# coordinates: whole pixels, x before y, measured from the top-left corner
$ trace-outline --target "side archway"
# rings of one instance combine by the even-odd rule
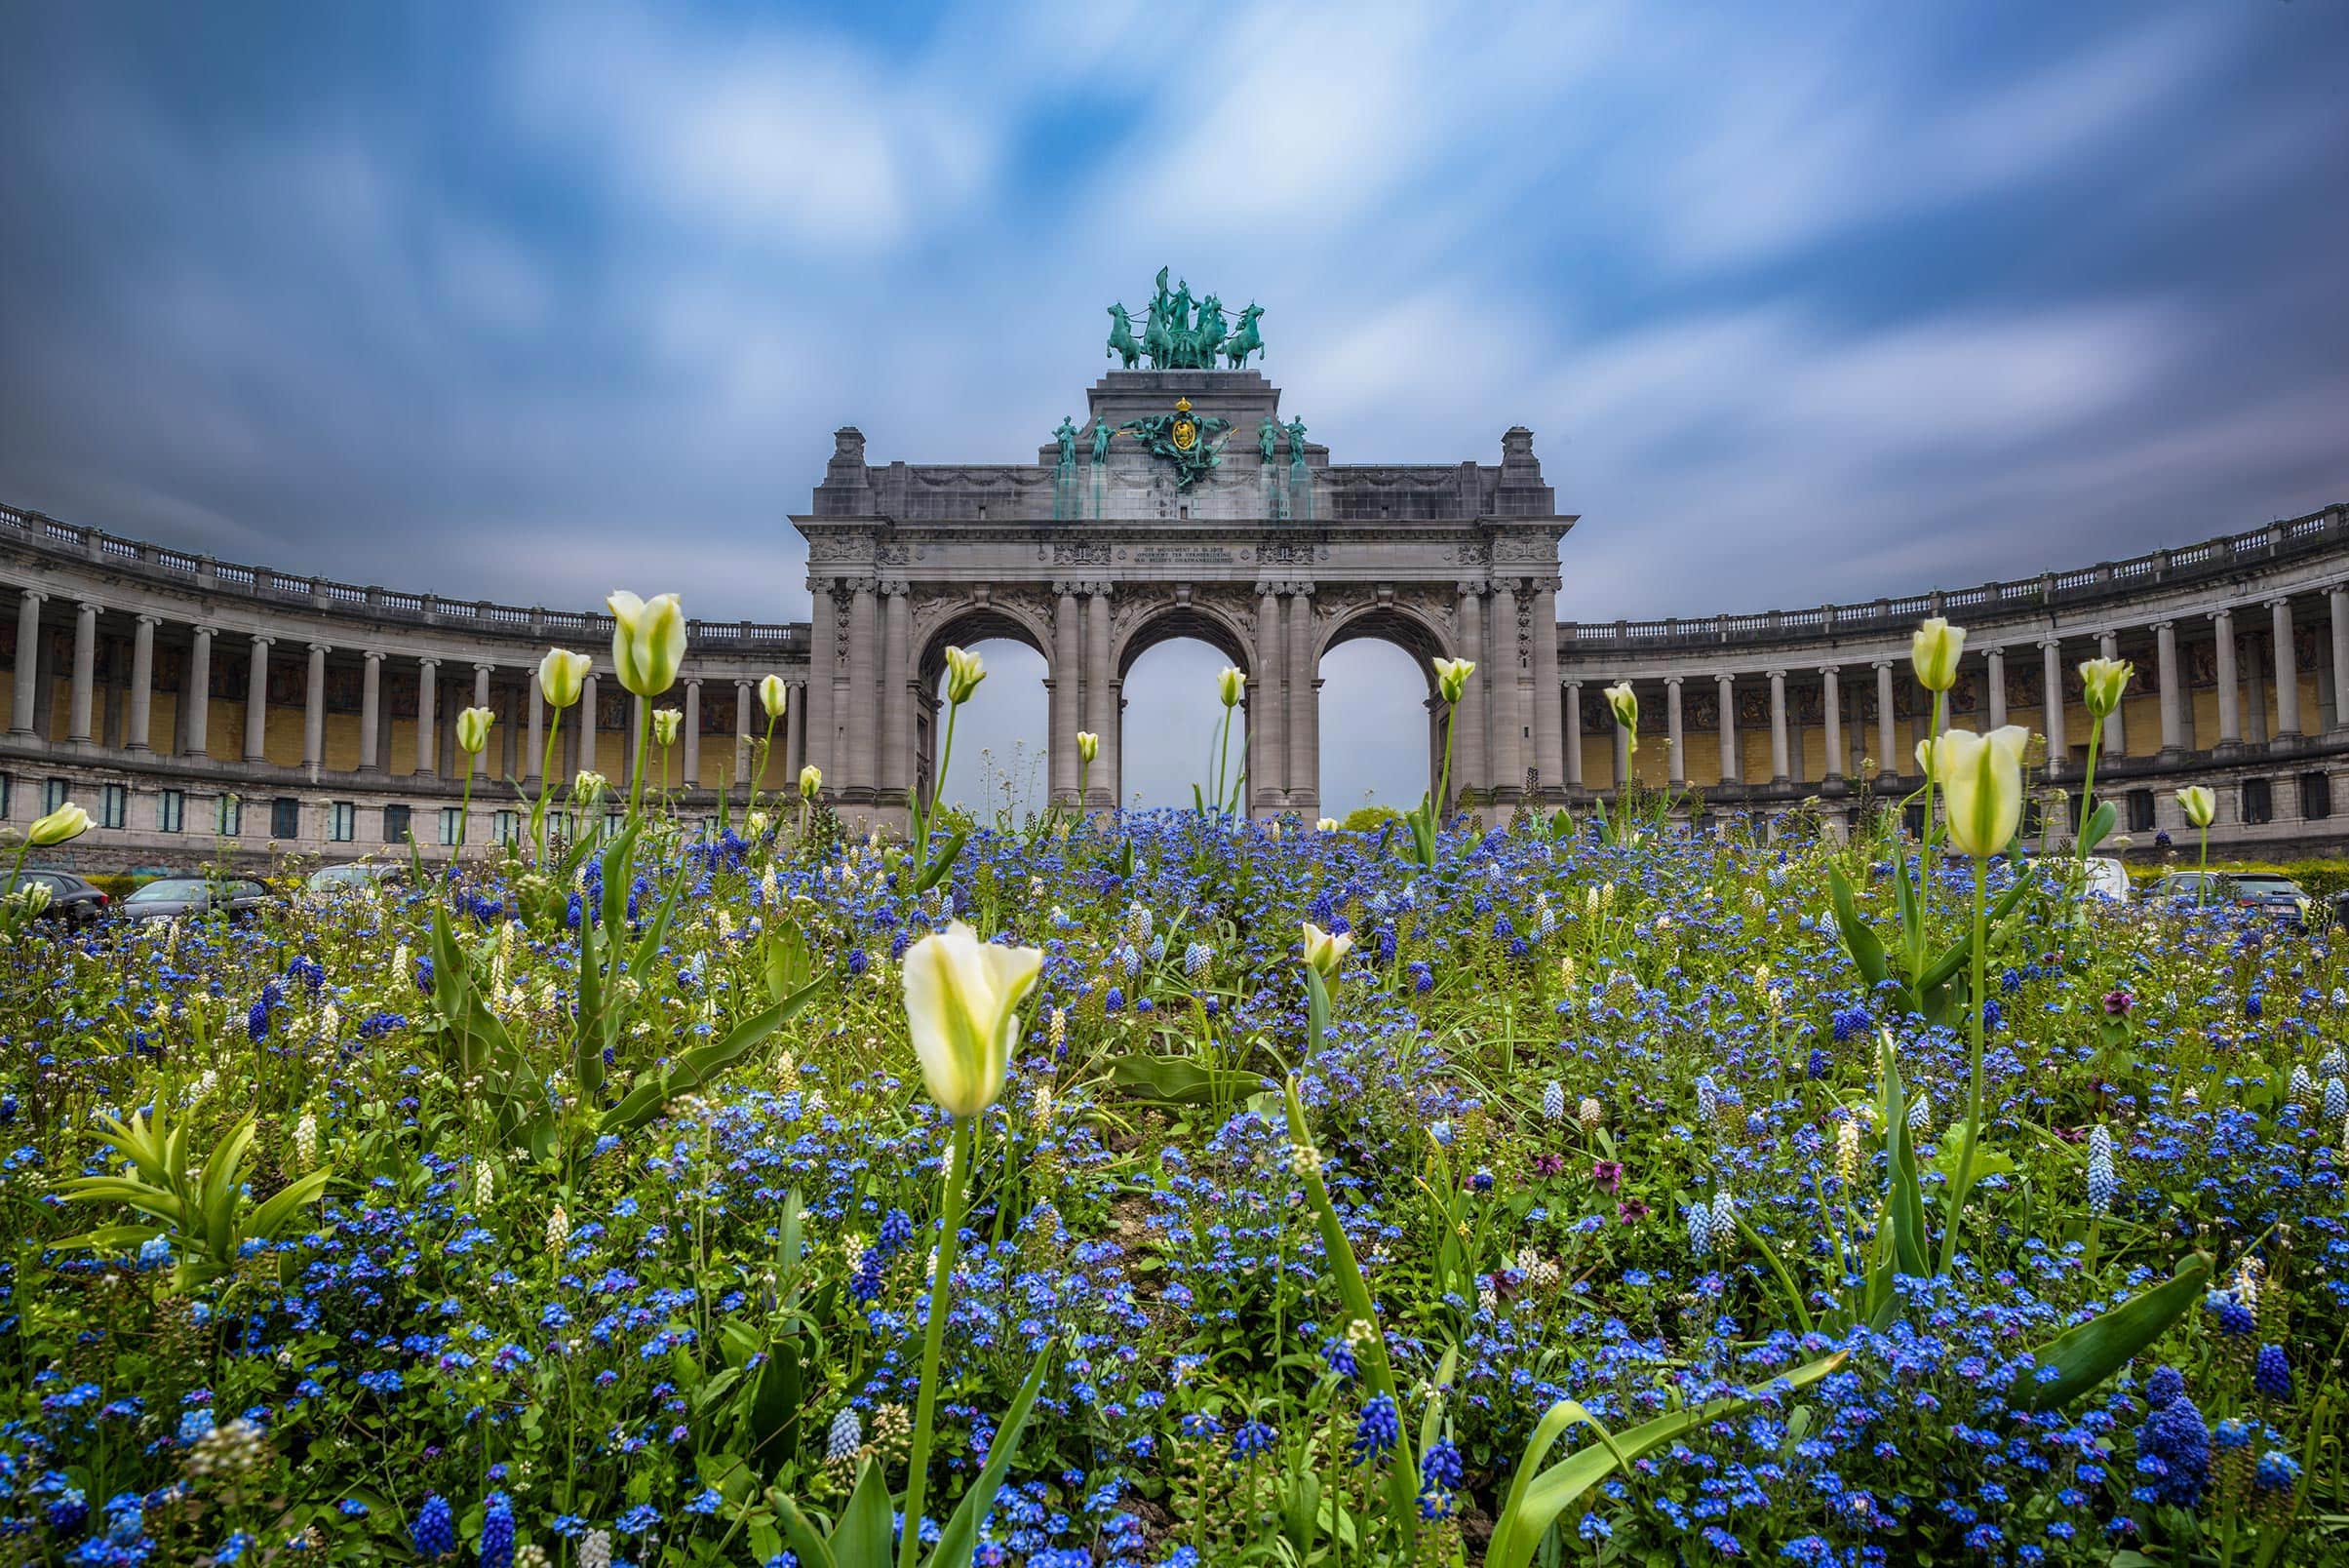
[[[1049,693],[1053,675],[1048,622],[1027,606],[963,601],[931,607],[917,623],[915,675],[910,695],[913,711],[913,780],[925,799],[933,790],[942,760],[949,765],[949,800],[976,807],[1010,805],[1015,810],[1039,808],[1044,802]],[[956,720],[954,759],[941,758],[948,715],[945,693],[946,650],[954,646],[977,652],[989,663],[988,679]]]
[[[1433,660],[1451,656],[1447,629],[1411,607],[1382,602],[1340,610],[1326,629],[1315,673],[1319,705],[1317,770],[1323,810],[1338,817],[1364,804],[1407,811],[1439,787],[1448,714],[1435,689]],[[1463,786],[1456,758],[1453,794]]]

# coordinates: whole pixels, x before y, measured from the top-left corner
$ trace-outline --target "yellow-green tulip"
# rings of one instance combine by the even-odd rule
[[[2125,660],[2098,658],[2083,662],[2078,668],[2083,685],[2084,704],[2092,715],[2100,719],[2110,715],[2119,705],[2126,687],[2134,673],[2134,664]]]
[[[1476,666],[1473,661],[1463,659],[1450,659],[1438,657],[1432,661],[1437,680],[1439,693],[1446,704],[1458,704]]]
[[[73,803],[68,802],[31,823],[26,834],[26,844],[36,848],[48,848],[69,842],[87,832],[94,822],[85,809]]]
[[[987,672],[982,658],[977,653],[950,646],[946,650],[945,657],[948,670],[948,695],[950,702],[959,705],[969,700],[977,686],[985,679]]]
[[[53,898],[53,890],[47,882],[37,879],[28,879],[12,893],[8,895],[7,902],[15,904],[26,919],[36,918],[49,907]]]
[[[909,948],[904,961],[903,988],[909,1031],[931,1098],[956,1118],[972,1117],[985,1110],[1000,1093],[1021,1024],[1016,1009],[1037,981],[1043,956],[1041,950],[982,942],[968,925],[959,921]]]
[[[1340,830],[1341,825],[1338,819],[1325,816],[1317,819],[1316,826],[1316,831],[1323,833],[1332,833]]]
[[[1325,979],[1334,975],[1354,941],[1351,933],[1334,934],[1323,930],[1312,921],[1303,922],[1305,958],[1308,963]]]
[[[1934,759],[1935,739],[1929,736],[1918,740],[1914,751],[1920,775],[1929,778],[1934,776]]]
[[[580,699],[585,680],[593,670],[590,656],[553,647],[542,659],[538,668],[538,678],[541,694],[549,704],[558,709],[568,708]]]
[[[2208,787],[2196,785],[2182,788],[2175,792],[2175,797],[2188,824],[2198,829],[2208,829],[2214,820],[2216,802],[2214,792]]]
[[[799,777],[799,790],[803,799],[812,802],[819,794],[822,784],[822,774],[820,768],[811,764],[803,767]]]
[[[646,602],[631,592],[615,591],[606,601],[615,622],[613,644],[615,667],[622,686],[632,693],[648,698],[664,693],[675,682],[686,648],[686,629],[679,596],[671,592]]]
[[[759,684],[758,692],[763,711],[770,721],[782,719],[786,713],[789,699],[789,686],[781,676],[771,674],[763,678]]]
[[[1079,730],[1076,736],[1077,751],[1080,761],[1088,764],[1096,760],[1099,747],[1099,735],[1093,732]]]
[[[493,710],[484,707],[468,707],[459,712],[456,719],[456,738],[460,750],[471,756],[480,756],[486,748],[490,728],[495,721]]]
[[[677,741],[682,727],[683,714],[681,710],[670,708],[654,710],[650,717],[652,736],[655,742],[664,747],[674,745]]]
[[[605,793],[608,787],[608,780],[600,772],[582,769],[575,774],[572,785],[572,793],[575,799],[590,800]]]
[[[1946,799],[1947,829],[1951,843],[1961,851],[1978,858],[2000,853],[2011,843],[2019,824],[2023,795],[2021,764],[2030,732],[2023,726],[2008,725],[1984,735],[1962,729],[1950,729],[1935,741],[1932,754],[1938,779]]]
[[[1965,628],[1952,626],[1945,618],[1937,616],[1923,621],[1912,637],[1912,662],[1919,683],[1931,691],[1948,691],[1955,684],[1966,636]]]
[[[1229,709],[1237,705],[1241,698],[1246,682],[1246,675],[1236,667],[1227,666],[1218,674],[1218,692],[1223,705]]]
[[[1636,732],[1638,721],[1638,700],[1629,683],[1624,682],[1604,688],[1603,694],[1620,725],[1626,730]]]

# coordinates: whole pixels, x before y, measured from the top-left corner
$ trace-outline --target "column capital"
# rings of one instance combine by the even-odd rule
[[[705,678],[698,675],[681,677],[680,685],[688,688],[699,688],[704,683]]]
[[[387,651],[379,648],[363,648],[361,652],[363,658],[372,663],[378,663],[388,656]]]
[[[1281,586],[1278,582],[1271,580],[1260,580],[1254,584],[1254,594],[1260,598],[1274,598],[1278,596]]]
[[[1980,648],[1986,659],[2003,661],[2007,650],[2003,645],[1989,645]]]
[[[1788,672],[1782,668],[1773,668],[1765,671],[1766,678],[1774,682],[1783,682]]]
[[[878,589],[884,597],[897,598],[909,596],[911,591],[910,582],[903,578],[883,578],[879,580]]]
[[[1463,598],[1470,598],[1481,597],[1487,590],[1487,585],[1479,581],[1463,579],[1456,582],[1456,593]]]
[[[1293,598],[1312,598],[1316,592],[1316,584],[1311,581],[1292,581],[1285,585],[1288,592]]]
[[[138,624],[149,627],[161,625],[164,617],[158,613],[147,611],[141,611],[137,614],[136,619]]]
[[[306,645],[308,651],[315,654],[324,654],[333,652],[333,646],[321,642],[311,642]]]
[[[1584,678],[1579,677],[1567,678],[1562,684],[1565,689],[1569,691],[1579,692],[1586,683]],[[1666,682],[1675,682],[1684,678],[1678,677],[1669,677]]]
[[[753,688],[757,683],[750,677],[736,677],[732,681],[738,691],[747,691]],[[693,682],[688,684],[699,684],[698,678]]]
[[[254,647],[257,649],[265,649],[273,646],[277,640],[273,635],[255,633],[252,636],[251,641]]]
[[[1055,579],[1051,585],[1051,591],[1056,598],[1076,598],[1084,591],[1085,584],[1068,579]]]
[[[2231,624],[2233,613],[2233,606],[2212,610],[2208,613],[2211,620],[2215,624],[2223,622]]]
[[[436,656],[418,655],[417,662],[420,668],[428,672],[436,671],[443,660]],[[594,678],[591,670],[589,679]]]
[[[2053,637],[2039,639],[2036,646],[2044,651],[2060,651],[2061,644],[2061,638]]]
[[[1870,660],[1870,668],[1880,673],[1889,672],[1894,666],[1897,660],[1887,657]]]
[[[1733,685],[1737,676],[1732,672],[1717,672],[1714,677],[1717,684],[1725,686]]]
[[[1686,676],[1682,674],[1673,674],[1663,677],[1664,684],[1668,687],[1678,687],[1684,684]]]
[[[37,605],[46,601],[53,596],[36,587],[26,587],[20,591],[21,600],[30,604]]]
[[[1113,585],[1106,581],[1093,581],[1083,584],[1083,592],[1089,597],[1107,601],[1113,597]]]
[[[2174,621],[2168,617],[2151,623],[2150,629],[2157,633],[2174,631]]]
[[[104,608],[100,603],[91,600],[78,600],[76,608],[79,613],[90,615],[95,615],[100,612]]]
[[[2291,597],[2288,595],[2278,595],[2263,600],[2264,607],[2272,610],[2289,608],[2291,603]]]
[[[472,667],[477,674],[494,674],[499,667],[493,662],[476,660],[472,662]]]
[[[1817,673],[1823,678],[1830,680],[1839,679],[1839,666],[1831,663],[1822,665],[1817,667]]]

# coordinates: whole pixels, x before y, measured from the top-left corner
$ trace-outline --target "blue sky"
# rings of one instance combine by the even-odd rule
[[[1803,605],[2026,573],[2247,527],[2349,496],[2349,8],[2309,0],[2229,5],[1219,7],[1168,27],[1163,7],[51,6],[16,13],[0,78],[0,496],[119,530],[349,578],[559,605],[591,604],[615,583],[679,590],[710,616],[803,614],[801,558],[784,514],[803,504],[839,423],[859,423],[879,460],[998,460],[1033,450],[1101,368],[1102,304],[1139,296],[1158,264],[1266,305],[1267,371],[1340,461],[1496,459],[1501,430],[1524,422],[1579,529],[1567,543],[1562,614],[1600,617]]]

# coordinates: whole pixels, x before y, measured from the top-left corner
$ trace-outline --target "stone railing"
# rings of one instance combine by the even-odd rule
[[[611,636],[612,618],[602,611],[569,611],[457,599],[295,575],[110,534],[100,529],[65,523],[39,512],[0,503],[0,545],[16,544],[68,567],[85,563],[154,585],[231,595],[268,605],[361,616],[370,621],[496,637],[600,642]],[[688,623],[689,645],[698,651],[805,655],[809,646],[806,622],[708,621],[695,619]]]
[[[2278,565],[2349,547],[2349,507],[2337,506],[2217,539],[2082,568],[1967,588],[1802,609],[1704,617],[1561,623],[1560,644],[1570,653],[1676,651],[1905,633],[1921,619],[1938,614],[1974,622],[2108,603],[2156,587],[2174,588],[2214,581],[2248,568]]]

